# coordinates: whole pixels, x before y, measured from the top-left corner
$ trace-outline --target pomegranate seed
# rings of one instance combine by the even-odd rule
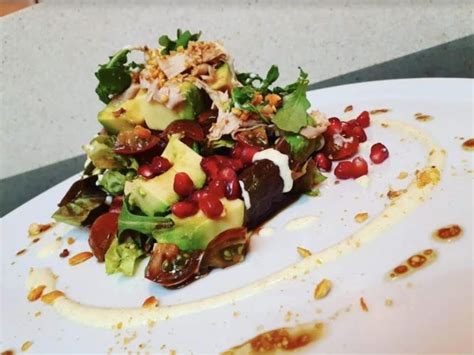
[[[366,128],[370,126],[370,119],[369,112],[365,111],[364,111],[355,119],[358,125],[363,128]]]
[[[331,160],[330,160],[322,153],[318,153],[314,158],[315,161],[318,168],[325,171],[329,172],[331,170],[332,164]]]
[[[368,175],[368,165],[366,161],[361,157],[357,157],[352,160],[352,177],[355,179],[364,175]]]
[[[227,189],[226,186],[226,182],[222,180],[214,180],[210,182],[208,187],[209,191],[210,192],[216,195],[220,198],[224,197],[226,194]]]
[[[327,128],[326,132],[331,135],[338,134],[340,134],[342,131],[342,125],[340,120],[336,117],[333,117],[328,120],[330,124],[329,125]]]
[[[375,164],[379,164],[386,160],[389,156],[389,152],[387,148],[381,143],[375,143],[371,148],[370,157],[371,161]]]
[[[253,159],[253,157],[259,150],[258,148],[251,146],[246,146],[242,149],[242,153],[240,159],[244,164],[251,164]]]
[[[222,203],[216,195],[211,193],[204,193],[200,196],[199,203],[199,207],[208,218],[213,219],[217,219],[222,214],[224,207]]]
[[[341,122],[342,133],[345,137],[349,137],[353,136],[352,132],[353,132],[354,127],[355,126],[347,122]]]
[[[365,142],[367,139],[367,137],[363,128],[359,126],[357,126],[352,129],[352,136],[353,136],[357,137],[359,142]]]
[[[353,177],[353,163],[350,161],[343,161],[339,163],[338,164],[334,171],[335,176],[340,179],[344,180]]]
[[[169,170],[172,166],[168,159],[165,158],[160,156],[155,156],[157,157],[154,157],[151,163],[151,167],[152,167],[156,175],[159,175]]]
[[[180,218],[184,218],[195,215],[198,212],[199,208],[198,204],[192,201],[182,201],[175,203],[171,208],[172,213],[178,217]]]
[[[198,203],[203,194],[207,193],[209,192],[207,188],[206,188],[193,192],[189,198],[189,200],[193,202]]]
[[[144,164],[139,167],[137,171],[139,175],[140,175],[147,179],[153,178],[155,175],[154,169],[153,169],[151,165],[147,164]]]
[[[174,178],[174,182],[173,186],[174,190],[179,196],[184,197],[188,196],[193,192],[194,186],[193,182],[187,173],[184,172],[180,172],[176,174]]]
[[[229,200],[233,200],[239,198],[241,194],[240,186],[237,178],[236,178],[231,181],[227,183],[226,190],[226,196]]]
[[[219,170],[218,162],[213,157],[209,157],[207,158],[203,158],[201,162],[201,166],[204,171],[206,174],[209,180],[217,178],[217,177]]]
[[[236,174],[235,171],[230,168],[227,167],[219,171],[218,176],[221,179],[225,181],[231,181],[236,178]]]

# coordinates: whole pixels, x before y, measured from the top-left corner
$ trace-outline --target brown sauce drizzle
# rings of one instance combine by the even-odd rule
[[[462,229],[459,225],[455,224],[453,224],[440,228],[433,233],[433,237],[434,239],[439,241],[448,242],[456,240],[460,238],[462,234]]]
[[[388,277],[391,281],[408,275],[432,263],[435,259],[437,254],[434,249],[426,249],[422,251],[411,256],[404,262],[394,268],[388,273]]]
[[[472,138],[467,140],[462,144],[462,148],[467,151],[474,151],[474,138]]]
[[[304,324],[293,327],[280,328],[265,332],[241,344],[221,353],[221,355],[257,354],[277,352],[289,352],[307,345],[312,342],[319,340],[322,336],[324,331],[324,323],[312,323],[310,324]]]

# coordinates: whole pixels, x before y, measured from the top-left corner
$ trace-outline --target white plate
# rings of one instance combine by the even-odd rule
[[[42,236],[41,241],[31,246],[26,230],[31,222],[45,223],[49,221],[57,203],[75,178],[69,179],[35,198],[2,219],[1,350],[10,348],[18,350],[25,341],[34,342],[29,352],[48,353],[101,353],[111,350],[115,353],[131,351],[168,353],[172,348],[179,353],[219,353],[266,330],[307,322],[320,321],[326,324],[326,332],[322,339],[304,348],[304,352],[428,352],[472,352],[472,300],[473,260],[472,256],[473,174],[472,153],[461,149],[462,138],[473,138],[472,93],[474,81],[465,79],[414,79],[365,83],[318,90],[308,94],[313,106],[330,115],[351,117],[341,111],[348,105],[353,105],[355,114],[363,110],[387,108],[391,111],[372,118],[404,121],[429,133],[448,152],[441,182],[434,189],[428,199],[394,226],[370,242],[293,280],[276,283],[261,293],[213,308],[159,322],[151,328],[147,326],[117,330],[89,327],[59,316],[53,308],[40,302],[27,302],[25,282],[30,267],[48,266],[59,276],[58,287],[70,297],[82,303],[104,307],[139,307],[147,296],[156,295],[162,306],[188,302],[223,293],[258,280],[300,260],[296,247],[302,246],[316,253],[344,239],[363,225],[354,222],[354,214],[367,211],[372,219],[390,202],[385,195],[390,185],[397,189],[407,185],[415,170],[422,168],[426,161],[427,153],[419,142],[411,138],[399,141],[405,136],[397,131],[374,125],[367,130],[370,142],[383,141],[389,149],[390,157],[383,165],[369,165],[371,182],[366,189],[351,180],[335,185],[333,177],[327,180],[319,198],[304,197],[265,225],[275,229],[275,234],[254,236],[251,251],[244,263],[226,270],[218,270],[181,290],[166,290],[144,279],[141,269],[134,278],[105,275],[104,266],[91,260],[74,268],[58,256],[60,249],[47,258],[38,258],[36,253],[59,235],[76,237],[76,243],[67,247],[72,254],[87,250],[87,232],[60,226]],[[405,278],[387,282],[385,276],[390,269],[411,255],[426,248],[435,248],[439,256],[434,263]],[[453,243],[439,243],[430,236],[434,230],[452,222],[461,225],[465,234]],[[332,280],[333,288],[326,298],[317,301],[313,297],[314,287],[323,277]],[[318,216],[317,220],[303,229],[289,232],[284,226],[287,222],[302,216]],[[432,115],[433,120],[421,123],[413,118],[416,112]],[[365,299],[370,312],[363,312],[359,305],[360,296]],[[401,171],[408,171],[411,177],[401,181],[396,178]],[[14,256],[22,248],[27,248],[26,255]],[[391,307],[385,305],[386,298],[394,301]],[[360,152],[367,158],[367,149]]]

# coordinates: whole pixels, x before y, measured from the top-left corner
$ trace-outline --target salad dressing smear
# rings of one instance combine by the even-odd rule
[[[283,269],[269,276],[240,288],[217,295],[188,303],[152,308],[104,308],[81,304],[66,296],[57,298],[52,305],[58,313],[69,319],[91,326],[111,328],[121,321],[127,327],[145,325],[150,323],[197,312],[226,305],[262,292],[274,286],[278,283],[302,276],[327,262],[335,260],[340,256],[354,250],[376,238],[384,231],[392,227],[420,204],[425,201],[439,180],[431,180],[424,184],[418,184],[415,178],[407,188],[405,193],[382,211],[367,224],[344,240]],[[436,171],[439,175],[444,165],[445,151],[438,146],[428,134],[416,128],[398,121],[377,121],[382,126],[397,130],[418,140],[430,152],[425,167],[421,171]],[[33,269],[29,276],[27,284],[28,289],[41,285],[47,285],[47,290],[54,289],[56,279],[50,269]],[[427,255],[425,249],[423,256],[429,259],[431,254]],[[413,262],[417,263],[418,257]]]

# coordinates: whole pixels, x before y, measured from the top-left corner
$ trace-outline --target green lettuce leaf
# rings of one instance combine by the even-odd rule
[[[114,151],[115,142],[114,137],[105,135],[99,135],[91,140],[91,142],[83,147],[84,150],[94,166],[99,169],[114,169],[127,168],[137,170],[138,168],[138,163],[134,158],[116,154]]]
[[[310,106],[310,103],[306,97],[307,85],[308,87],[307,73],[300,69],[300,76],[292,93],[283,97],[283,104],[282,108],[278,110],[272,121],[276,126],[282,130],[289,132],[298,133],[300,129],[313,123],[307,112]]]
[[[135,231],[146,235],[151,236],[152,232],[159,229],[165,229],[173,227],[174,223],[172,219],[167,217],[154,216],[154,217],[147,216],[141,215],[137,215],[130,212],[129,206],[128,199],[125,199],[121,212],[119,216],[118,225],[118,237],[120,238],[121,234],[126,230]]]
[[[131,170],[125,174],[117,170],[107,170],[103,175],[103,176],[100,180],[99,185],[109,194],[115,196],[119,195],[123,195],[124,191],[125,182],[130,181],[136,176],[135,171]]]
[[[179,28],[177,31],[177,39],[174,41],[172,40],[166,35],[161,36],[158,41],[162,47],[161,54],[168,54],[172,51],[176,50],[180,47],[186,49],[190,41],[197,41],[202,33],[200,32],[192,34],[190,31],[181,32],[183,31]]]
[[[105,255],[105,265],[107,274],[112,274],[118,272],[120,272],[127,276],[133,276],[137,263],[141,257],[145,255],[145,252],[138,247],[130,237],[127,240],[119,244],[118,239],[114,239],[110,246]]]

